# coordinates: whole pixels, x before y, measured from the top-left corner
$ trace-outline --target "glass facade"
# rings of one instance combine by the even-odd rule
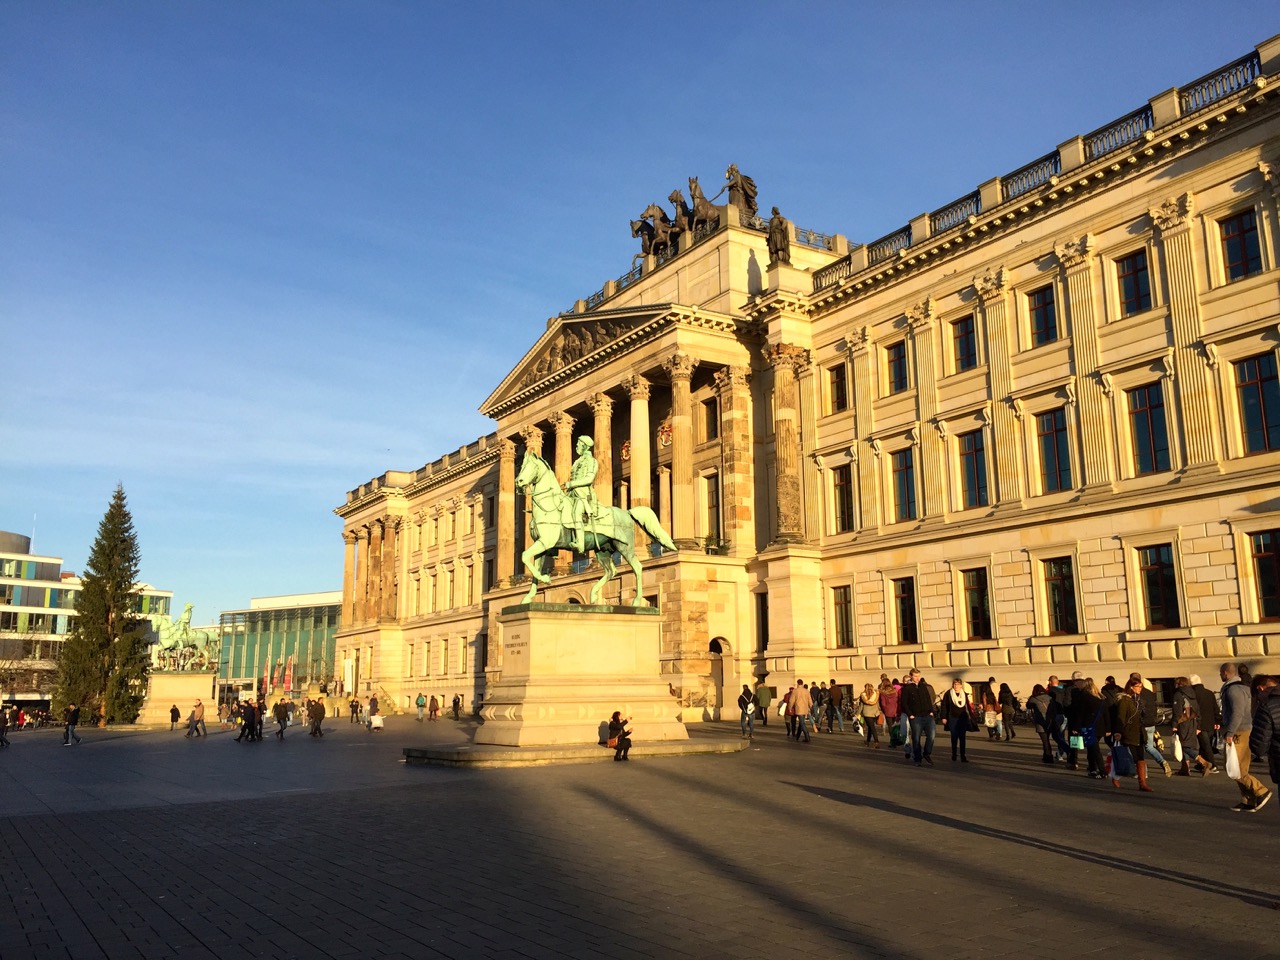
[[[287,598],[282,598],[279,606],[263,606],[245,610],[225,612],[219,617],[222,636],[222,660],[219,683],[234,690],[247,689],[256,691],[265,672],[272,684],[282,684],[284,671],[291,657],[293,662],[293,690],[304,690],[309,683],[325,684],[335,677],[335,646],[342,599],[338,593],[329,603],[286,604]]]

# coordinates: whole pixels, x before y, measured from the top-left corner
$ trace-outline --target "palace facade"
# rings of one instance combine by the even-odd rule
[[[576,435],[595,438],[597,497],[620,506],[652,505],[678,546],[672,553],[648,544],[643,592],[663,613],[663,668],[688,721],[711,717],[757,676],[784,690],[798,677],[857,685],[918,666],[934,681],[998,677],[1025,696],[1049,675],[1214,676],[1222,659],[1280,668],[1280,36],[1210,75],[1160,94],[1138,109],[866,245],[788,225],[791,256],[770,260],[766,221],[744,205],[718,206],[718,217],[553,318],[525,356],[480,405],[496,431],[414,472],[389,471],[351,491],[339,509],[347,548],[337,664],[362,692],[377,691],[402,706],[420,691],[475,699],[504,665],[498,612],[521,599],[528,513],[513,481],[523,452],[537,452],[567,477]],[[583,603],[600,569],[562,553],[546,600]],[[606,602],[630,602],[635,578],[626,573],[607,587]]]

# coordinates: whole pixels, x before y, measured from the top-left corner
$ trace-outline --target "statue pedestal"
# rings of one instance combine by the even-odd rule
[[[688,740],[688,732],[678,719],[679,706],[659,672],[661,618],[654,608],[535,604],[507,607],[498,617],[502,658],[498,680],[489,684],[480,714],[484,721],[475,734],[474,743],[511,746],[595,744],[601,741],[609,718],[615,710],[629,717],[635,742]]]
[[[148,691],[137,720],[138,724],[168,724],[170,720],[170,708],[176,703],[180,712],[180,722],[184,725],[197,699],[202,700],[205,706],[205,722],[207,727],[211,721],[216,727],[217,719],[216,685],[217,672],[152,671],[148,676]]]

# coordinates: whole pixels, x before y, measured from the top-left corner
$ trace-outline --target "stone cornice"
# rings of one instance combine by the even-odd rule
[[[1038,220],[1173,161],[1191,151],[1201,149],[1237,132],[1242,126],[1272,121],[1280,110],[1276,87],[1259,80],[1214,104],[1210,109],[1180,118],[1115,151],[1051,178],[1047,183],[984,211],[975,219],[898,252],[899,256],[864,268],[834,284],[814,292],[808,299],[808,311],[815,319],[970,251],[973,247],[985,245],[1028,222]]]
[[[360,496],[353,497],[350,501],[334,510],[334,515],[347,519],[374,505],[404,504],[426,492],[448,484],[461,476],[481,470],[499,459],[501,447],[495,442],[476,454],[401,487],[386,485],[380,486]]]

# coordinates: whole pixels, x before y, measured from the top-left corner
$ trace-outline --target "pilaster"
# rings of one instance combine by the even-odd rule
[[[370,555],[370,530],[367,526],[356,529],[357,549],[357,558],[356,577],[351,615],[351,625],[367,620]]]
[[[357,540],[356,534],[352,531],[344,531],[343,540],[345,545],[344,556],[343,590],[342,605],[342,627],[350,627],[354,622],[353,604],[354,600],[354,576],[356,560]]]
[[[873,352],[869,337],[869,327],[863,326],[855,329],[848,341],[854,399],[854,427],[855,441],[851,449],[856,469],[859,503],[859,527],[879,528],[880,523],[878,467],[877,458],[857,455],[861,446],[861,453],[869,453],[871,449],[868,442],[874,431],[874,403]]]
[[[1185,453],[1188,468],[1215,466],[1221,459],[1220,428],[1214,413],[1210,381],[1200,348],[1203,333],[1197,289],[1195,257],[1191,231],[1194,197],[1189,192],[1148,210],[1159,237],[1169,296],[1169,307],[1174,346],[1174,373],[1177,389],[1173,391],[1186,438]]]
[[[366,621],[377,621],[381,608],[383,549],[384,530],[382,518],[370,523],[369,559],[365,616]]]
[[[1095,304],[1094,260],[1091,255],[1095,241],[1091,233],[1084,236],[1055,244],[1054,253],[1064,271],[1066,291],[1066,315],[1069,324],[1077,377],[1077,392],[1085,488],[1113,489],[1115,476],[1109,452],[1112,448],[1109,404],[1099,370],[1100,362],[1099,334]]]
[[[386,517],[383,522],[381,602],[379,608],[379,620],[395,620],[397,613],[396,607],[397,601],[396,551],[402,519],[398,517]]]
[[[930,296],[925,301],[909,308],[905,314],[912,341],[912,352],[915,368],[917,407],[917,415],[920,425],[920,452],[924,499],[922,515],[926,518],[939,517],[945,514],[946,469],[945,430],[942,424],[936,422],[937,410],[937,359],[935,353],[935,337],[937,314],[935,300]],[[929,429],[930,423],[937,429]]]
[[[650,384],[643,376],[632,375],[622,382],[630,397],[630,506],[648,506],[651,502],[651,462],[650,449],[651,443],[649,410]]]
[[[996,452],[996,489],[998,505],[1003,507],[1018,503],[1023,498],[1019,455],[1022,445],[1019,422],[1012,403],[1011,335],[1008,305],[1009,286],[1007,270],[1001,267],[995,271],[973,279],[975,293],[982,306],[992,404],[992,420],[993,446]]]
[[[774,370],[774,425],[778,532],[773,542],[781,544],[801,543],[804,539],[800,476],[797,374],[810,364],[808,351],[790,344],[780,343],[766,348],[766,358]]]
[[[746,556],[754,552],[754,463],[749,385],[751,371],[746,367],[728,367],[717,371],[714,377],[719,393],[723,501],[722,506],[724,538],[730,542],[729,556]]]

